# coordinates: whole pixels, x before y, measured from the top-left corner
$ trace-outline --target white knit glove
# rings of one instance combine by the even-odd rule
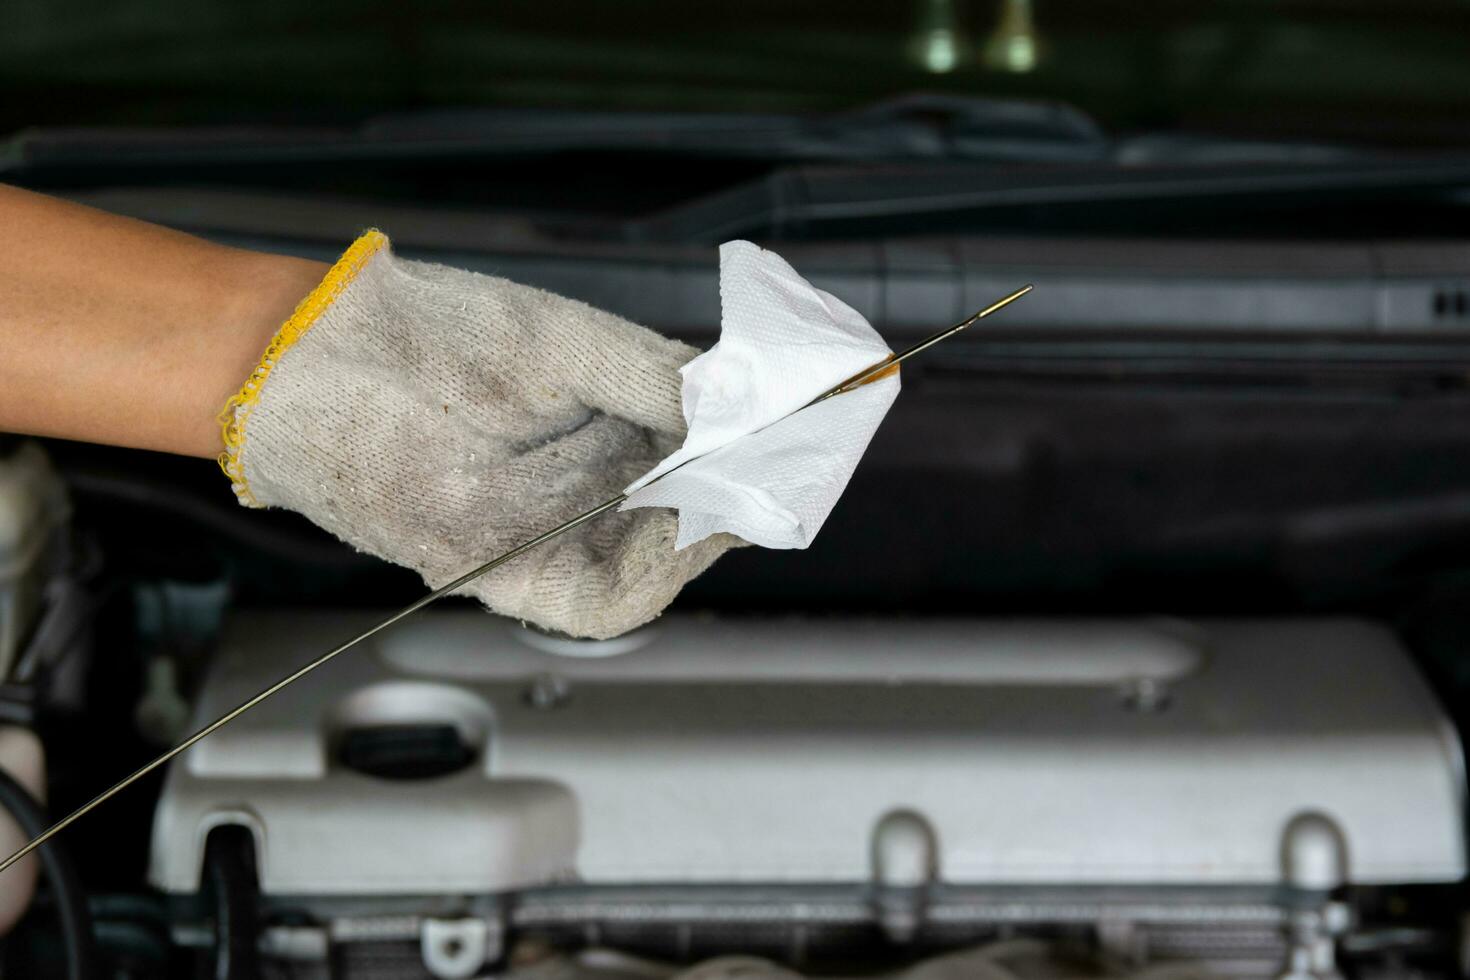
[[[679,446],[684,434],[678,367],[696,353],[690,348],[582,303],[485,275],[395,258],[384,235],[371,231],[356,242],[283,327],[253,375],[222,415],[226,449],[220,460],[243,504],[292,508],[359,549],[417,570],[434,587],[608,499]],[[676,519],[672,511],[653,509],[607,514],[487,574],[464,589],[498,612],[578,637],[616,636],[657,616],[683,586],[738,540],[726,534],[675,552]]]

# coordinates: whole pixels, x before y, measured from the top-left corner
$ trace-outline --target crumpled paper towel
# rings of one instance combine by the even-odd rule
[[[689,432],[683,446],[626,489],[630,497],[620,508],[660,506],[679,510],[676,548],[682,549],[718,531],[727,531],[757,545],[773,548],[804,548],[809,546],[848,482],[869,441],[900,390],[898,372],[791,415],[821,393],[891,355],[891,351],[863,317],[840,300],[810,285],[778,255],[745,241],[733,241],[720,249],[721,337],[716,345],[683,367],[682,401]]]

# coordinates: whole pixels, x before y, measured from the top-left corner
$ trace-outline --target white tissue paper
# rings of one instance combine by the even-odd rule
[[[626,489],[629,497],[621,509],[656,506],[678,509],[677,550],[726,530],[752,543],[771,548],[804,548],[809,546],[847,484],[869,441],[900,390],[898,372],[796,413],[816,396],[889,356],[891,351],[864,318],[842,301],[810,285],[779,256],[746,241],[734,241],[720,249],[721,336],[718,344],[683,367],[682,401],[689,432],[682,447]]]

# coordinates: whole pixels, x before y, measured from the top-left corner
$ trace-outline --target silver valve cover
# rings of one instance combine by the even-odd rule
[[[871,879],[877,847],[951,884],[1243,884],[1281,881],[1283,832],[1298,813],[1321,813],[1343,832],[1348,880],[1359,883],[1449,882],[1464,875],[1461,754],[1453,729],[1393,634],[1374,624],[1348,620],[1227,622],[725,619],[670,616],[643,632],[602,645],[546,639],[475,611],[437,611],[403,623],[277,696],[184,755],[169,773],[154,824],[150,879],[168,893],[197,890],[206,833],[223,822],[247,825],[256,837],[262,891],[280,895],[489,894],[551,884],[859,883]],[[196,721],[212,718],[370,621],[372,614],[244,613],[233,621],[195,709]],[[452,728],[467,749],[463,768],[423,780],[383,779],[348,768],[341,755],[353,732],[412,725]],[[895,812],[925,828],[922,861],[885,842]]]

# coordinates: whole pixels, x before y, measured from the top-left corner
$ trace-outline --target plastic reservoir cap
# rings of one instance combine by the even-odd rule
[[[656,624],[651,624],[618,637],[605,640],[586,640],[549,634],[529,627],[519,626],[511,628],[512,635],[523,644],[540,652],[573,658],[594,659],[623,655],[643,648],[656,638],[659,628]]]

